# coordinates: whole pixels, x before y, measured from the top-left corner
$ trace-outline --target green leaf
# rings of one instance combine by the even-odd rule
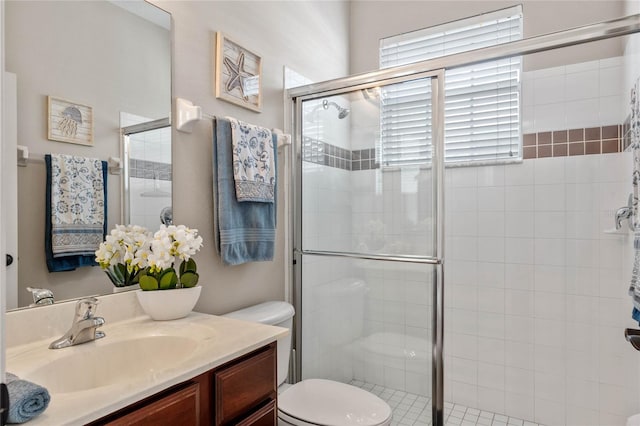
[[[160,289],[159,288],[158,281],[153,277],[149,275],[141,275],[139,279],[139,284],[141,289],[145,291],[156,290]]]
[[[112,272],[114,277],[117,281],[123,284],[125,283],[125,276],[126,268],[124,265],[120,264],[115,264],[111,269]]]
[[[188,288],[196,286],[198,282],[199,278],[199,277],[198,273],[194,272],[184,272],[180,277],[180,281],[183,287],[188,287]]]
[[[182,275],[187,272],[193,272],[193,273],[197,272],[197,266],[195,261],[191,258],[186,261],[183,261],[180,266],[179,271],[180,271],[180,275]]]
[[[173,268],[168,268],[162,272],[159,282],[159,288],[162,290],[167,289],[171,289],[175,288],[178,282],[178,278],[176,273]]]
[[[119,287],[123,286],[123,284],[122,282],[117,280],[116,278],[110,270],[106,270],[103,272],[105,272],[115,287]]]
[[[139,270],[132,273],[129,278],[130,282],[131,285],[138,284],[141,274],[141,272],[143,271]]]

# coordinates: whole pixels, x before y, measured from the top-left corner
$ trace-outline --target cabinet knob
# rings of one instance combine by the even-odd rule
[[[9,265],[13,264],[14,260],[13,256],[9,254],[6,254],[6,266],[11,266]]]

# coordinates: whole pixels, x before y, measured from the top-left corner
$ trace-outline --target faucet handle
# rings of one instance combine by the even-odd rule
[[[95,312],[100,301],[95,297],[89,297],[78,300],[76,304],[76,320],[80,320],[93,318]]]

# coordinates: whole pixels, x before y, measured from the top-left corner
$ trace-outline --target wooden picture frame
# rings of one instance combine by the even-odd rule
[[[257,112],[261,112],[262,96],[262,60],[260,56],[231,40],[221,32],[216,32],[215,93],[216,97]]]
[[[93,146],[93,112],[92,107],[80,104],[51,96],[47,96],[48,136],[48,140]]]

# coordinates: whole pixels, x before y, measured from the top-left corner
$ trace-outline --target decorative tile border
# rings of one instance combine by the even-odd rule
[[[129,162],[129,177],[148,179],[154,179],[172,181],[172,165],[168,163],[164,163],[144,160],[130,159]]]
[[[371,148],[353,151],[311,138],[305,138],[303,149],[303,161],[319,164],[350,171],[375,169],[380,167],[376,161],[375,148]]]
[[[376,161],[376,152],[375,148],[371,148],[367,149],[357,150],[352,151],[352,157],[351,166],[353,171],[360,170],[365,170],[376,169],[380,168],[380,164]]]
[[[624,149],[622,145],[623,133],[623,125],[613,125],[607,126],[532,133],[523,135],[523,159],[599,154],[620,152]]]
[[[607,126],[532,133],[523,135],[523,159],[614,153],[624,151],[628,145],[629,121],[624,124]],[[371,148],[351,151],[316,139],[305,138],[303,149],[303,161],[319,164],[351,171],[367,170],[381,168],[377,161],[376,148]]]

